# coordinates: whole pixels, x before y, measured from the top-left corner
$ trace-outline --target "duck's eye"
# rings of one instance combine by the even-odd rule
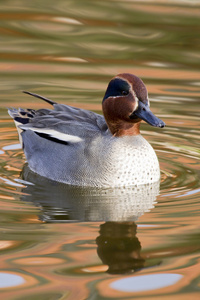
[[[122,95],[128,95],[129,91],[123,90],[122,93]]]

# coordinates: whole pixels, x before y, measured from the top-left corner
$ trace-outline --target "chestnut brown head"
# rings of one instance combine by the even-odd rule
[[[116,136],[131,135],[135,135],[139,134],[139,127],[141,120],[145,121],[149,124],[156,127],[164,127],[165,123],[161,120],[156,117],[151,111],[149,107],[148,93],[146,88],[142,80],[136,76],[128,73],[118,75],[111,80],[108,86],[102,103],[104,116],[108,126],[112,134]]]

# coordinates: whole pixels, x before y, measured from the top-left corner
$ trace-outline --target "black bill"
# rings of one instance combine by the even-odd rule
[[[145,121],[152,126],[163,128],[165,125],[165,123],[160,119],[155,116],[151,111],[148,105],[143,103],[140,101],[138,101],[138,106],[137,110],[133,112],[130,116],[131,119],[139,118]]]

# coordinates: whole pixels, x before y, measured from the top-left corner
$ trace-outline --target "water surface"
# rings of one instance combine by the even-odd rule
[[[199,225],[200,206],[199,202],[200,190],[199,146],[200,142],[199,102],[200,94],[200,61],[199,53],[200,7],[197,1],[173,1],[165,3],[161,1],[55,1],[10,1],[0,3],[0,35],[1,39],[0,60],[0,115],[0,129],[1,133],[0,146],[0,251],[1,255],[0,274],[0,291],[2,299],[43,299],[166,299],[200,299],[200,275],[199,256],[200,252]],[[160,162],[161,172],[161,184],[124,189],[86,189],[69,187],[46,180],[30,172],[24,164],[25,158],[23,152],[20,148],[15,127],[7,112],[7,107],[27,107],[34,108],[49,107],[45,103],[21,93],[23,89],[44,95],[55,101],[92,110],[101,114],[101,102],[108,82],[112,77],[121,72],[131,72],[142,78],[148,88],[152,111],[168,125],[165,129],[154,128],[142,123],[142,133],[155,149]]]

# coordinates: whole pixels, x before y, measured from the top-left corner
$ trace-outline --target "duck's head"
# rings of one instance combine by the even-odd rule
[[[149,105],[148,93],[146,88],[142,80],[136,76],[128,73],[124,73],[118,75],[111,80],[107,88],[102,104],[104,116],[108,126],[112,134],[116,136],[132,135],[136,135],[140,133],[139,129],[141,120],[145,121],[149,124],[156,127],[164,127],[165,123],[154,115],[151,111]]]

